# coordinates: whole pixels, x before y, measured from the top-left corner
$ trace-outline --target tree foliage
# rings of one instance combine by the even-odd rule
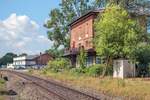
[[[48,38],[55,43],[53,44],[55,45],[53,45],[56,49],[60,47],[62,44],[65,47],[69,47],[70,36],[69,35],[69,28],[68,26],[73,20],[74,19],[80,16],[89,10],[91,6],[90,0],[62,0],[60,5],[60,9],[57,8],[52,10],[49,15],[50,18],[49,19],[45,24],[44,26],[47,28],[48,28]]]
[[[12,63],[13,62],[13,58],[17,56],[16,54],[12,53],[8,53],[6,54],[1,58],[0,59],[0,66],[5,65],[7,65],[7,63]]]
[[[149,71],[150,67],[150,45],[149,44],[141,43],[139,46],[139,50],[136,51],[136,55],[137,67],[137,71],[139,76],[146,76],[144,75],[149,74],[150,76],[150,69]]]
[[[64,49],[58,49],[52,48],[50,49],[45,51],[45,52],[50,54],[54,56],[55,58],[62,57],[64,52]]]
[[[138,22],[138,21],[132,19],[131,17],[125,9],[117,5],[111,5],[106,8],[104,13],[98,16],[100,17],[96,20],[95,27],[96,35],[94,39],[94,42],[97,54],[102,56],[106,58],[106,65],[105,69],[103,73],[103,77],[106,74],[107,70],[108,67],[112,65],[112,59],[116,59],[120,58],[127,59],[134,59],[135,61],[136,51],[140,48],[138,48],[140,43],[144,42],[144,40],[145,34],[143,30]]]
[[[143,36],[145,36],[145,35],[140,26],[138,22],[130,18],[128,12],[124,9],[119,6],[113,5],[108,7],[107,7],[104,13],[101,15],[99,17],[95,24],[96,35],[95,38],[95,45],[97,53],[106,57],[119,58],[131,58],[134,56],[134,52],[139,48],[137,48],[139,43],[142,42],[143,42]]]
[[[48,62],[48,64],[43,70],[44,73],[47,73],[51,71],[56,72],[60,72],[66,69],[69,69],[70,68],[70,64],[68,60],[69,59],[60,58],[58,59],[56,59]]]
[[[85,51],[83,47],[80,47],[79,54],[77,58],[79,66],[83,69],[85,68],[86,64],[86,56],[87,56]]]

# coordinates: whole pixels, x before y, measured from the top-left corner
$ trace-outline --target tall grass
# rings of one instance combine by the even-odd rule
[[[69,71],[64,71],[62,72],[55,73],[53,72],[49,72],[45,74],[43,74],[44,78],[46,76],[51,78],[54,79],[59,80],[68,84],[71,85],[85,88],[92,89],[96,90],[102,93],[104,93],[111,96],[116,96],[127,97],[131,99],[132,98],[140,100],[149,100],[150,96],[150,81],[146,81],[139,79],[133,79],[135,80],[129,79],[123,79],[125,80],[119,79],[114,79],[111,77],[106,77],[102,78],[98,77],[94,77],[88,76],[84,74],[76,74]],[[40,73],[39,71],[38,73]]]

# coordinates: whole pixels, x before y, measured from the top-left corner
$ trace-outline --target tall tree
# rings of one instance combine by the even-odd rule
[[[49,16],[50,16],[49,20],[46,22],[44,26],[47,28],[48,28],[48,38],[54,42],[54,48],[59,48],[62,44],[65,47],[69,47],[69,38],[70,40],[69,33],[69,28],[68,26],[73,20],[74,19],[80,16],[86,12],[91,8],[91,4],[90,0],[62,0],[60,4],[60,9],[54,9],[50,12]]]
[[[62,13],[59,9],[53,9],[50,13],[50,15],[49,13],[50,18],[46,23],[44,26],[47,28],[48,28],[48,33],[47,31],[48,35],[48,38],[55,43],[54,44],[53,46],[56,48],[57,48],[61,45],[65,45],[65,40],[66,40],[64,36],[66,35],[64,28],[63,30],[64,24],[63,26],[64,20],[63,21],[64,17]]]
[[[130,18],[128,12],[120,6],[112,5],[108,7],[107,7],[105,11],[102,15],[100,15],[95,24],[95,28],[96,32],[95,41],[96,52],[100,55],[106,57],[106,62],[107,66],[106,69],[109,66],[111,59],[118,58],[123,58],[127,59],[129,58],[131,59],[135,57],[135,51],[138,50],[138,44],[139,44],[144,41],[145,34],[137,21]],[[106,70],[105,70],[104,75],[106,71]]]
[[[45,51],[45,53],[47,53],[51,54],[54,58],[58,58],[63,56],[64,50],[65,49],[58,49],[56,50],[55,48],[51,48],[51,49]]]
[[[12,53],[8,53],[4,55],[0,60],[0,66],[5,65],[7,65],[7,63],[12,63],[13,62],[13,58],[17,56],[16,54]]]

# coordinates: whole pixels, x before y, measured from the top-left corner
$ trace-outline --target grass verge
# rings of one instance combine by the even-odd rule
[[[0,100],[4,100],[4,97],[1,93],[1,92],[5,90],[5,81],[2,79],[0,79],[0,96]]]
[[[75,86],[79,86],[79,87],[91,89],[99,91],[101,93],[103,93],[112,96],[119,96],[129,98],[133,98],[139,100],[149,100],[150,96],[150,79],[142,79],[138,78],[130,79],[123,79],[125,80],[119,79],[114,79],[111,77],[99,78],[101,77],[92,77],[85,75],[79,74],[81,75],[74,73],[70,73],[72,72],[67,71],[56,73],[53,72],[43,73],[40,71],[32,71],[32,74],[39,75],[41,75],[43,77],[48,77],[52,79],[59,80],[65,83]]]

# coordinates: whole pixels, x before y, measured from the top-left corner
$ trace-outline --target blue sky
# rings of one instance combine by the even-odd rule
[[[59,6],[59,4],[61,0],[0,0],[0,56],[1,56],[8,52],[13,52],[19,54],[24,52],[30,54],[35,54],[43,51],[51,47],[52,43],[52,42],[47,39],[47,35],[46,30],[43,26],[43,25],[45,21],[48,17],[49,12],[54,8],[60,7]]]

